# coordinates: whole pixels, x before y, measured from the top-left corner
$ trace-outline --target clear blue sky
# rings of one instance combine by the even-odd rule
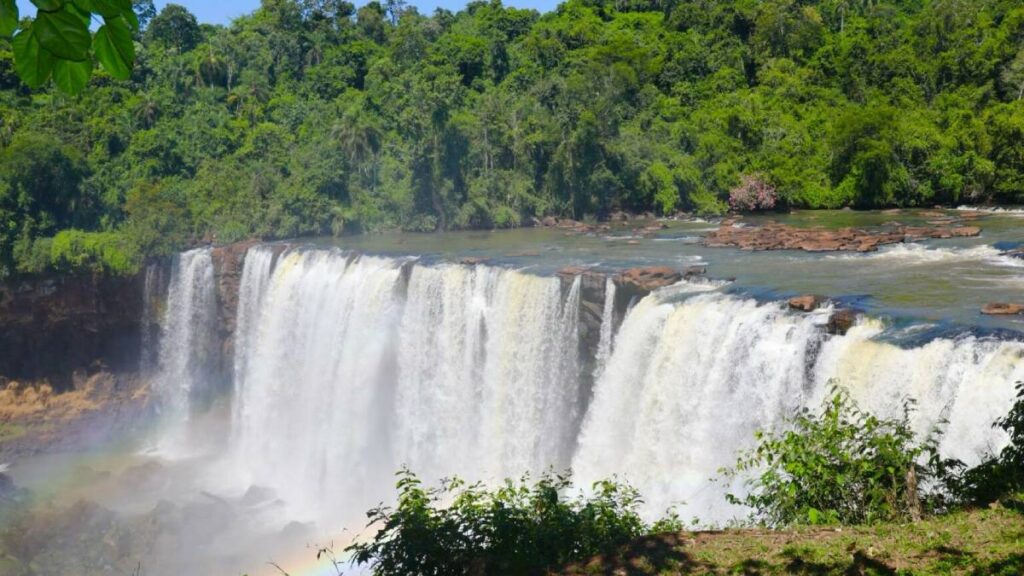
[[[195,15],[200,22],[213,23],[228,23],[232,18],[252,12],[259,4],[259,0],[237,0],[227,1],[205,0],[178,0],[174,2],[185,6]],[[421,13],[430,14],[439,6],[455,11],[465,6],[466,0],[407,0],[409,4],[417,7]],[[505,5],[527,8],[533,8],[543,11],[549,10],[555,7],[559,0],[502,0]],[[18,4],[23,15],[35,13],[35,8],[29,0],[18,0]],[[154,0],[158,10],[168,2],[161,0]],[[363,5],[366,1],[356,0],[356,5]]]

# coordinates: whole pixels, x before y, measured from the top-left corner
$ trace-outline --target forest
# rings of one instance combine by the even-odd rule
[[[548,13],[504,7],[499,0],[470,2],[462,11],[422,14],[398,0],[356,6],[344,0],[263,0],[261,8],[224,26],[201,23],[183,7],[169,4],[158,13],[150,0],[136,0],[135,64],[124,81],[98,69],[78,95],[65,95],[51,83],[31,90],[18,78],[11,39],[0,39],[0,278],[51,271],[131,272],[144,260],[202,243],[368,232],[399,228],[414,231],[527,226],[540,216],[601,219],[618,210],[711,216],[727,212],[730,191],[753,182],[777,194],[776,208],[868,208],[1024,202],[1024,5],[1016,0],[571,0]]]

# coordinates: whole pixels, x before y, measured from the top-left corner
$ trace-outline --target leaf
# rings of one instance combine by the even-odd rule
[[[37,88],[44,84],[50,77],[55,63],[53,56],[41,47],[35,35],[35,30],[30,27],[21,32],[12,39],[12,46],[14,51],[16,71],[21,79],[30,87]]]
[[[5,37],[14,33],[18,26],[19,20],[19,11],[16,0],[0,0],[0,35]]]
[[[33,26],[39,42],[45,49],[57,57],[69,60],[81,61],[87,59],[91,40],[87,24],[79,15],[66,9],[56,12],[39,12]]]
[[[32,3],[41,11],[53,12],[61,9],[64,3],[63,0],[32,0]]]
[[[60,90],[68,94],[77,94],[85,87],[88,82],[93,70],[92,62],[89,60],[79,62],[66,60],[58,60],[54,66],[53,75],[54,82]]]
[[[94,41],[94,49],[97,57],[105,69],[114,77],[121,80],[126,80],[130,78],[135,56],[132,34],[124,20],[119,18],[109,19],[97,32]]]

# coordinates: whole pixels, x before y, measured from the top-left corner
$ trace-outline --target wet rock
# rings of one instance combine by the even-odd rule
[[[460,260],[460,264],[470,266],[474,266],[486,263],[488,260],[488,258],[480,257],[465,257]]]
[[[707,265],[703,264],[693,265],[689,266],[683,270],[683,278],[689,278],[706,275],[707,271]]]
[[[790,309],[806,312],[811,312],[815,310],[825,303],[826,299],[820,296],[812,295],[805,295],[792,298],[787,302]]]
[[[543,218],[542,223],[543,227],[554,227],[558,225],[558,219],[551,216]]]
[[[826,325],[826,333],[833,335],[844,335],[855,325],[857,316],[855,312],[845,309],[841,309],[834,312],[830,317]]]
[[[1024,304],[1002,303],[989,303],[982,307],[981,313],[987,315],[1019,315],[1024,314]]]
[[[677,283],[683,279],[683,273],[670,267],[656,266],[629,269],[621,273],[614,278],[615,283],[619,286],[642,292],[648,292]]]

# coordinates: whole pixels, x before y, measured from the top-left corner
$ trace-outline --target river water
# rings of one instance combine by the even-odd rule
[[[257,245],[246,254],[239,295],[231,393],[209,408],[208,398],[214,276],[209,250],[192,251],[177,258],[171,271],[155,385],[164,417],[150,435],[119,450],[116,478],[128,471],[147,480],[129,495],[106,482],[90,495],[128,517],[151,517],[166,502],[175,502],[179,525],[166,538],[195,548],[190,563],[168,552],[154,555],[150,573],[220,573],[234,565],[260,574],[263,557],[291,560],[298,575],[315,552],[299,544],[351,538],[366,509],[392,496],[393,472],[406,465],[431,483],[450,475],[487,482],[571,467],[581,485],[612,476],[628,480],[646,496],[644,513],[653,518],[671,507],[706,524],[726,522],[745,513],[725,503],[724,492],[743,488],[710,481],[752,442],[755,430],[775,427],[797,409],[817,405],[835,382],[846,387],[866,409],[893,415],[909,397],[918,403],[911,422],[922,435],[943,424],[942,452],[972,464],[1007,440],[990,424],[1010,407],[1014,382],[1024,379],[1024,346],[1020,319],[983,317],[978,308],[990,301],[1022,301],[1024,262],[999,253],[1024,240],[1023,218],[1012,212],[984,215],[976,220],[985,232],[977,238],[895,245],[870,254],[814,254],[701,248],[697,241],[713,224],[673,221],[646,237],[624,226],[603,233],[580,235],[552,229],[415,235],[392,234],[279,246]],[[658,291],[620,311],[605,304],[594,350],[580,344],[581,279],[562,281],[553,273],[569,264],[609,271],[652,264],[680,267],[706,263],[712,282],[686,282]],[[824,329],[832,307],[807,314],[788,311],[783,298],[804,292],[825,295],[867,313],[847,335],[828,335]],[[885,213],[813,212],[782,217],[790,225],[859,226],[897,221],[912,225],[935,217],[917,212]],[[42,474],[26,464],[14,477],[29,483]],[[196,537],[210,521],[219,527],[216,539]],[[486,259],[477,265],[458,264],[464,258]]]

